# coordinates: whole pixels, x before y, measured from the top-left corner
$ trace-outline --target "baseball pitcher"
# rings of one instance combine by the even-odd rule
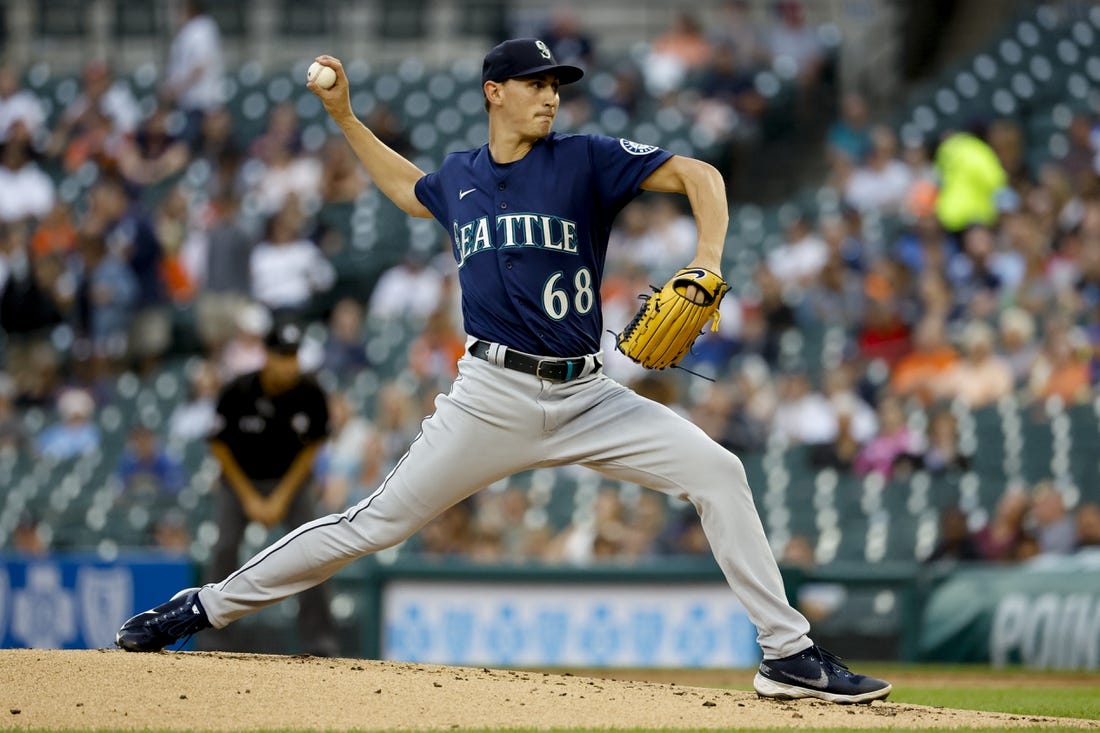
[[[504,41],[484,57],[482,85],[489,121],[489,141],[478,148],[448,155],[439,170],[427,174],[383,144],[352,112],[346,75],[338,59],[322,55],[316,60],[337,74],[330,87],[309,82],[380,190],[410,216],[436,219],[450,235],[462,293],[462,312],[469,345],[450,393],[440,397],[403,459],[368,498],[342,512],[304,524],[267,548],[220,582],[182,591],[171,600],[124,623],[117,644],[131,651],[154,651],[208,626],[220,628],[247,614],[315,586],[354,560],[401,542],[442,511],[497,480],[533,467],[582,464],[612,479],[633,482],[689,501],[695,506],[717,561],[757,629],[764,658],[754,681],[758,694],[778,698],[814,697],[836,702],[866,702],[887,697],[892,687],[884,681],[852,673],[838,658],[812,644],[807,620],[787,603],[781,577],[757,514],[741,461],[673,411],[638,395],[603,374],[599,347],[602,330],[600,286],[609,234],[617,213],[643,190],[686,194],[697,224],[698,242],[694,259],[646,302],[618,339],[618,348],[644,366],[659,369],[675,365],[716,311],[727,286],[718,273],[729,219],[723,179],[711,165],[638,142],[594,135],[568,135],[551,132],[559,103],[559,86],[582,79],[582,69],[557,63],[546,43],[532,38]]]

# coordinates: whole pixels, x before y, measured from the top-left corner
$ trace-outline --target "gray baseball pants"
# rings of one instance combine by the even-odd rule
[[[638,395],[598,371],[570,382],[554,383],[466,355],[459,361],[459,374],[449,394],[436,397],[436,412],[422,422],[422,430],[403,458],[372,495],[343,512],[308,522],[262,551],[221,582],[204,586],[198,596],[212,624],[220,629],[236,619],[319,584],[356,559],[402,542],[447,508],[500,479],[531,468],[573,464],[585,465],[612,479],[628,481],[688,500],[695,506],[717,562],[755,627],[765,658],[782,658],[810,646],[808,621],[786,601],[782,579],[763,530],[740,460],[710,439],[702,430],[666,407]]]
[[[207,571],[207,577],[222,579],[240,566],[239,550],[249,521],[239,500],[229,485],[222,479],[219,488],[217,515],[219,534]],[[325,585],[320,584],[300,594],[297,624],[299,642],[305,652],[331,655],[336,652],[337,644],[335,624],[329,612],[329,593]],[[316,518],[316,485],[309,479],[292,500],[285,519],[286,526],[296,527]],[[253,485],[262,496],[269,496],[279,483],[278,479],[266,480],[253,480]],[[220,639],[221,645],[232,646],[237,642],[232,637]]]

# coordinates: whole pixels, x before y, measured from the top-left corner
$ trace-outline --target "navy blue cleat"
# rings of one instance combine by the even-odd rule
[[[886,698],[893,688],[887,681],[852,673],[840,658],[814,645],[796,654],[780,659],[762,661],[754,680],[754,687],[759,696],[777,699],[816,698],[840,704],[865,703]]]
[[[125,622],[116,635],[116,645],[127,651],[140,652],[155,652],[211,626],[198,598],[199,588],[190,588],[181,591],[164,603],[134,616]]]

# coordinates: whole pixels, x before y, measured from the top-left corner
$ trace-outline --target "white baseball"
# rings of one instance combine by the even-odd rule
[[[307,81],[314,81],[321,89],[327,89],[333,86],[336,81],[337,77],[335,72],[332,68],[315,61],[309,67],[307,71]]]

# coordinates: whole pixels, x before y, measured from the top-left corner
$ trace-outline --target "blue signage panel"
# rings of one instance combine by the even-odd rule
[[[651,584],[629,583],[610,584],[394,580],[385,586],[383,598],[383,659],[448,664],[514,666],[664,667],[724,668],[756,666],[761,656],[754,627],[740,603],[725,583],[681,583],[670,594]]]
[[[55,648],[79,649],[112,647],[118,626],[129,616],[163,602],[180,589],[193,584],[194,574],[191,563],[185,558],[146,554],[122,555],[110,562],[88,554],[60,554],[41,557],[0,555],[0,647]]]

